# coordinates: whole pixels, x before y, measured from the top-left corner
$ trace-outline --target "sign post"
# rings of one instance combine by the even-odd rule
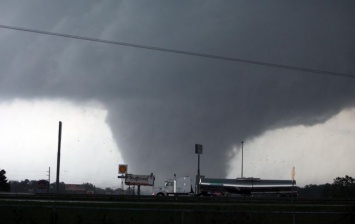
[[[122,175],[117,177],[120,178],[121,178],[121,187],[123,193],[124,188],[123,183],[123,179],[124,177],[127,173],[128,169],[128,165],[126,164],[119,164],[118,169],[118,173]]]
[[[195,144],[195,154],[198,154],[198,167],[197,171],[196,186],[196,193],[198,194],[200,193],[200,189],[198,181],[199,181],[200,177],[200,154],[204,153],[203,152],[203,145],[199,144]]]

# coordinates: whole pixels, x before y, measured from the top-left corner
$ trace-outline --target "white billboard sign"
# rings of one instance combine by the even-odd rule
[[[125,184],[128,185],[138,185],[149,186],[153,186],[155,178],[153,174],[149,175],[139,175],[127,174],[125,178]]]

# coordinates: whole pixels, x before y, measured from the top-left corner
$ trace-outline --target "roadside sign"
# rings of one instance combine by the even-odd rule
[[[203,145],[199,144],[195,144],[195,154],[202,154],[203,152]]]
[[[119,174],[127,174],[127,172],[128,166],[125,164],[119,164],[118,170]]]
[[[150,175],[136,175],[130,174],[126,175],[125,182],[126,185],[138,185],[149,186],[153,186],[154,184],[155,177],[154,177],[153,173]]]

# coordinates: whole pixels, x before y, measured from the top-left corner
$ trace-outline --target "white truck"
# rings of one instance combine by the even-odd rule
[[[175,174],[173,179],[166,180],[164,186],[160,187],[157,187],[153,189],[153,194],[151,195],[162,196],[177,196],[186,195],[186,196],[194,194],[191,183],[191,178],[187,176],[183,177],[176,178]]]
[[[247,178],[225,179],[206,178],[202,176],[198,181],[200,192],[199,194],[194,194],[191,183],[191,178],[187,176],[178,178],[174,174],[174,179],[167,180],[163,187],[158,187],[153,189],[153,195],[160,196],[194,196],[192,195],[201,196],[217,196],[240,195],[260,195],[286,197],[297,197],[298,193],[297,190],[296,181],[292,180],[263,180],[259,178]]]

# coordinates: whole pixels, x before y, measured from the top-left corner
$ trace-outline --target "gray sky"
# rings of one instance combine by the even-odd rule
[[[67,145],[79,150],[67,159],[82,165],[90,157],[90,165],[95,167],[95,172],[73,172],[78,167],[68,164],[68,170],[74,175],[65,182],[79,182],[87,176],[89,182],[116,183],[117,163],[128,163],[130,172],[137,174],[155,174],[160,181],[173,175],[196,175],[197,157],[194,153],[194,144],[204,144],[204,153],[201,158],[201,172],[208,177],[240,177],[240,141],[245,140],[245,176],[278,179],[289,178],[292,165],[296,166],[296,178],[300,184],[331,182],[337,176],[354,175],[354,165],[348,161],[354,157],[355,142],[348,133],[354,133],[355,128],[353,124],[355,101],[355,79],[192,56],[44,35],[0,28],[0,101],[13,117],[29,117],[21,123],[7,123],[1,130],[6,143],[0,143],[2,153],[11,154],[17,146],[11,144],[12,138],[21,141],[19,132],[7,133],[8,126],[23,125],[34,119],[26,111],[37,110],[40,117],[54,127],[44,135],[56,137],[59,119],[74,133],[72,137],[86,142],[91,146]],[[186,51],[355,75],[355,21],[353,1],[299,1],[295,2],[273,1],[100,1],[1,1],[0,16],[1,25],[11,26]],[[45,170],[50,165],[55,171],[56,139],[45,138],[53,148],[54,158],[39,162],[28,155],[28,160]],[[87,118],[98,123],[85,129],[85,120],[75,126],[73,117],[84,117],[83,111],[90,111]],[[109,146],[89,144],[91,140],[104,138]],[[64,104],[68,111],[74,111],[72,117],[58,109]],[[38,148],[27,146],[25,150],[41,152]],[[346,165],[330,167],[325,165],[333,162]],[[3,155],[0,160],[0,168],[17,170],[3,166]],[[112,177],[94,178],[110,172]],[[43,130],[33,127],[31,133]],[[34,145],[46,143],[32,140]],[[41,127],[41,118],[34,126]],[[110,159],[100,158],[99,155],[107,155]],[[91,153],[79,153],[85,148]],[[329,144],[316,144],[332,140]],[[4,108],[0,114],[5,119]]]

